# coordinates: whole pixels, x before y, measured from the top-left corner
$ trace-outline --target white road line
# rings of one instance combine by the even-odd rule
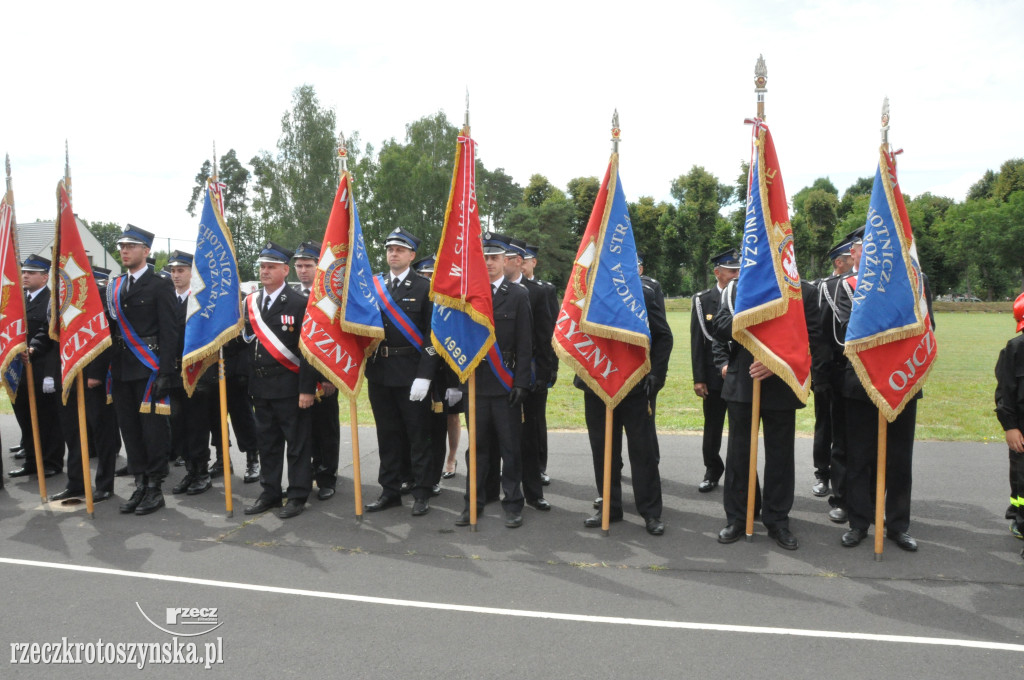
[[[661,628],[744,633],[764,635],[774,635],[957,647],[1018,652],[1024,652],[1024,645],[960,639],[894,635],[705,623],[587,615],[523,610],[406,600],[261,585],[93,567],[0,557],[0,564],[54,569],[215,587],[239,590],[404,607],[539,619]]]

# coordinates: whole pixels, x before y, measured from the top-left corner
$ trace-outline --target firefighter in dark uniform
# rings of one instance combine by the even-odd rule
[[[636,507],[649,534],[659,536],[664,533],[664,524],[661,519],[662,509],[662,494],[659,468],[660,460],[660,449],[658,445],[653,400],[665,383],[669,361],[674,339],[656,289],[651,285],[642,283],[643,292],[651,338],[650,360],[651,370],[626,396],[613,410],[612,437],[612,467],[610,521],[617,522],[623,520],[623,509],[621,496],[622,448],[622,435],[625,430]],[[604,402],[576,375],[572,384],[584,392],[585,418],[588,430],[597,490],[602,494],[604,481],[604,442],[606,407]],[[601,498],[594,502],[599,512],[584,519],[584,526],[591,528],[602,527]]]
[[[847,458],[845,504],[850,527],[840,539],[844,547],[856,547],[867,535],[868,528],[875,518],[875,500],[879,410],[870,399],[855,371],[853,364],[847,360],[841,389],[844,405]],[[904,551],[915,552],[919,548],[916,540],[909,535],[912,477],[912,460],[916,426],[917,403],[923,396],[923,389],[909,400],[895,420],[887,425],[887,447],[885,489],[885,535]],[[836,301],[840,338],[844,343],[857,281],[856,269],[842,279]],[[921,272],[929,319],[933,330],[935,325],[932,309],[932,298],[927,275]],[[857,231],[851,251],[856,263],[861,261],[863,230]]]
[[[531,381],[530,391],[523,403],[522,451],[522,487],[526,504],[538,510],[549,511],[552,506],[544,497],[539,456],[542,442],[546,440],[546,410],[548,386],[557,361],[551,341],[555,324],[545,287],[538,282],[527,279],[521,270],[526,254],[526,241],[493,233],[492,238],[506,244],[504,268],[504,275],[508,283],[525,286],[528,293],[533,323]]]
[[[690,330],[692,371],[695,394],[701,398],[704,418],[702,448],[705,471],[702,482],[698,486],[698,492],[707,493],[716,488],[725,469],[720,453],[723,429],[728,405],[721,397],[724,381],[714,362],[711,323],[719,308],[722,294],[729,282],[735,280],[738,275],[740,266],[738,253],[734,247],[710,258],[717,285],[693,295],[692,301]]]
[[[479,516],[487,500],[486,482],[491,466],[491,452],[497,450],[501,459],[500,484],[503,494],[501,502],[507,528],[521,527],[524,502],[522,487],[522,407],[531,386],[532,340],[533,326],[528,292],[523,286],[510,283],[504,276],[506,244],[489,231],[483,235],[483,252],[492,292],[495,341],[501,353],[502,363],[512,377],[511,390],[501,383],[487,361],[481,361],[475,372],[476,390],[477,511]],[[464,509],[455,523],[458,527],[470,524],[469,490],[470,479],[468,473]]]
[[[27,354],[33,370],[36,407],[44,476],[48,478],[60,473],[63,468],[64,444],[58,421],[58,409],[61,399],[57,393],[59,370],[59,361],[56,346],[48,334],[51,291],[47,285],[51,261],[33,253],[22,264],[22,283],[25,289],[25,302]],[[21,429],[25,455],[23,466],[10,470],[9,477],[14,478],[36,474],[36,461],[28,392],[27,371],[23,370],[13,407],[17,421]]]
[[[121,445],[113,404],[107,403],[107,379],[112,351],[109,347],[90,361],[83,371],[83,378],[86,382],[85,401],[86,425],[90,459],[97,460],[94,484],[93,502],[98,502],[109,499],[113,494],[114,470]],[[66,403],[58,405],[60,428],[68,451],[67,474],[67,484],[64,490],[50,497],[50,501],[61,501],[84,495],[84,476],[82,467],[81,444],[78,415],[77,390],[71,389]],[[93,274],[105,305],[105,286],[110,270],[93,266]]]
[[[847,472],[847,455],[845,409],[843,390],[845,371],[849,362],[844,354],[845,330],[839,320],[837,301],[841,294],[843,280],[850,274],[855,274],[864,228],[860,227],[844,237],[830,252],[835,268],[835,275],[826,278],[819,285],[819,307],[823,342],[828,348],[823,358],[825,362],[820,378],[815,381],[815,429],[814,464],[819,481],[811,490],[816,495],[824,495],[831,489],[828,517],[835,523],[846,523],[848,519],[845,496]],[[819,429],[822,425],[819,419],[819,398],[828,405],[829,442],[827,475],[823,473],[824,454],[819,450]]]
[[[114,347],[111,370],[113,384],[112,395],[128,459],[128,472],[135,477],[135,489],[129,500],[120,506],[121,513],[149,514],[165,505],[161,485],[168,472],[171,439],[167,398],[173,385],[180,346],[180,326],[176,319],[176,302],[172,283],[157,276],[147,262],[154,234],[128,224],[118,242],[122,263],[129,272],[107,286],[107,293]]]
[[[765,451],[765,474],[761,518],[770,535],[783,549],[796,550],[799,544],[789,527],[789,514],[793,504],[795,477],[794,459],[795,411],[805,406],[786,383],[753,357],[750,351],[732,339],[733,306],[736,293],[736,283],[732,281],[723,293],[720,308],[713,318],[711,328],[713,337],[730,345],[722,396],[727,403],[729,428],[723,500],[728,525],[719,532],[718,542],[731,544],[745,534],[748,485],[753,386],[754,377],[762,380],[760,409]],[[758,487],[754,498],[762,496]]]
[[[251,396],[248,391],[250,350],[240,335],[223,345],[227,410],[238,449],[246,455],[246,465],[242,481],[247,484],[259,481],[260,467],[259,447],[255,432],[256,428]],[[218,389],[210,403],[212,426],[218,465],[222,467],[222,461],[220,424],[220,397]]]
[[[401,505],[402,458],[408,456],[413,477],[413,516],[423,516],[430,510],[428,501],[434,485],[432,470],[432,450],[430,445],[431,407],[427,397],[440,360],[430,341],[430,325],[433,306],[429,298],[430,283],[413,272],[411,267],[421,240],[403,228],[398,228],[389,234],[385,242],[389,271],[379,276],[381,286],[388,294],[380,301],[385,337],[367,363],[365,371],[371,407],[375,418],[380,462],[378,479],[382,489],[379,499],[365,506],[367,511],[374,512]],[[402,323],[410,323],[419,335],[422,345],[418,348],[402,330]],[[400,320],[394,322],[389,314]]]
[[[317,499],[323,501],[335,496],[340,449],[340,431],[339,398],[337,389],[333,383],[321,376],[320,385],[320,396],[311,409],[312,413],[312,461],[314,480],[318,488]],[[304,297],[308,299],[316,274],[316,269],[322,246],[319,242],[305,241],[295,250],[294,265],[298,282],[297,287]]]
[[[1024,427],[1024,335],[1018,335],[1010,339],[999,355],[994,369],[997,383],[995,394],[995,411],[1000,424],[1004,430],[1009,455],[1010,501],[1006,518],[1011,520],[1010,529],[1015,537],[1024,540],[1024,436],[1021,431]],[[1024,292],[1015,299],[1013,312],[1017,333],[1024,331]]]
[[[176,313],[181,333],[178,370],[171,396],[171,422],[172,458],[182,458],[186,470],[185,475],[172,489],[173,494],[199,495],[212,487],[209,465],[210,402],[218,388],[218,369],[214,367],[208,368],[200,378],[191,397],[187,396],[181,375],[181,359],[184,346],[184,336],[194,255],[176,249],[169,257],[166,267],[169,271],[175,288]]]
[[[316,373],[302,356],[299,347],[301,327],[307,299],[285,284],[293,252],[270,241],[265,245],[258,258],[262,288],[246,297],[244,337],[251,347],[249,385],[254,411],[261,461],[261,494],[253,504],[245,508],[245,514],[252,515],[279,508],[278,516],[285,520],[303,513],[312,486],[311,445],[311,409],[315,396]],[[287,504],[281,509],[283,475],[286,459],[288,468]]]
[[[558,363],[556,355],[552,354],[551,372],[543,394],[544,408],[540,408],[538,404],[523,407],[525,412],[529,408],[532,417],[537,420],[538,449],[541,483],[545,486],[549,485],[551,480],[547,473],[548,453],[547,425],[546,416],[547,391],[554,387],[557,380]],[[526,254],[523,259],[523,276],[525,280],[539,284],[544,291],[552,320],[557,320],[560,309],[560,302],[557,289],[552,283],[545,281],[534,275],[539,253],[540,247],[534,244],[525,244]],[[553,327],[543,344],[550,348],[553,336]],[[540,394],[532,394],[531,398],[536,402],[540,401]]]

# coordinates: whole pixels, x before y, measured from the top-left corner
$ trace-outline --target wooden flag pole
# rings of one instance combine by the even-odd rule
[[[887,427],[888,423],[880,409],[878,415],[878,433],[876,475],[875,522],[874,553],[874,561],[881,561],[883,556],[884,518],[886,483],[887,449]]]
[[[477,500],[478,491],[477,486],[477,453],[476,430],[476,395],[475,370],[469,374],[468,385],[468,421],[469,443],[469,492],[470,530],[474,532],[478,531]]]
[[[746,528],[745,532],[747,541],[753,541],[753,529],[757,484],[757,461],[759,434],[761,398],[761,380],[754,378],[753,383],[753,389],[751,423],[747,499]]]
[[[220,403],[221,436],[225,492],[226,516],[229,518],[233,517],[233,501],[228,426],[226,382],[225,368],[222,347],[218,357],[218,380]]]
[[[363,504],[362,500],[360,456],[358,426],[357,404],[355,395],[351,395],[349,399],[350,421],[352,445],[354,497],[356,518],[358,522],[363,522]]]
[[[90,518],[94,520],[94,503],[91,478],[91,471],[89,465],[89,457],[87,433],[87,424],[85,408],[85,396],[84,379],[80,371],[76,379],[77,401],[77,409],[80,441],[82,470],[87,512]]]
[[[611,484],[612,462],[613,408],[606,406],[604,434],[604,451],[602,497],[602,534],[607,537],[610,533]]]
[[[42,457],[35,390],[34,379],[34,373],[29,354],[26,350],[25,357],[25,374],[24,378],[27,382],[27,395],[29,402],[32,435],[34,447],[40,497],[43,503],[48,503],[45,479],[45,472]]]

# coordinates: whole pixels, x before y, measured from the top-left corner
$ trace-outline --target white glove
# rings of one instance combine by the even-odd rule
[[[463,394],[461,390],[457,388],[448,388],[446,391],[445,397],[448,403],[449,407],[452,407],[459,402],[463,398]]]
[[[42,385],[44,393],[50,394],[55,392],[55,383],[53,377],[44,377]]]
[[[422,401],[427,395],[431,381],[428,379],[416,378],[412,384],[409,397],[410,401]]]

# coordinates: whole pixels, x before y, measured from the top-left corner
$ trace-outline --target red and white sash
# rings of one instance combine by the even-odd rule
[[[252,328],[259,341],[280,364],[294,373],[298,373],[300,361],[293,351],[286,346],[270,328],[263,319],[256,301],[258,295],[254,293],[248,296],[247,301],[248,314]]]

